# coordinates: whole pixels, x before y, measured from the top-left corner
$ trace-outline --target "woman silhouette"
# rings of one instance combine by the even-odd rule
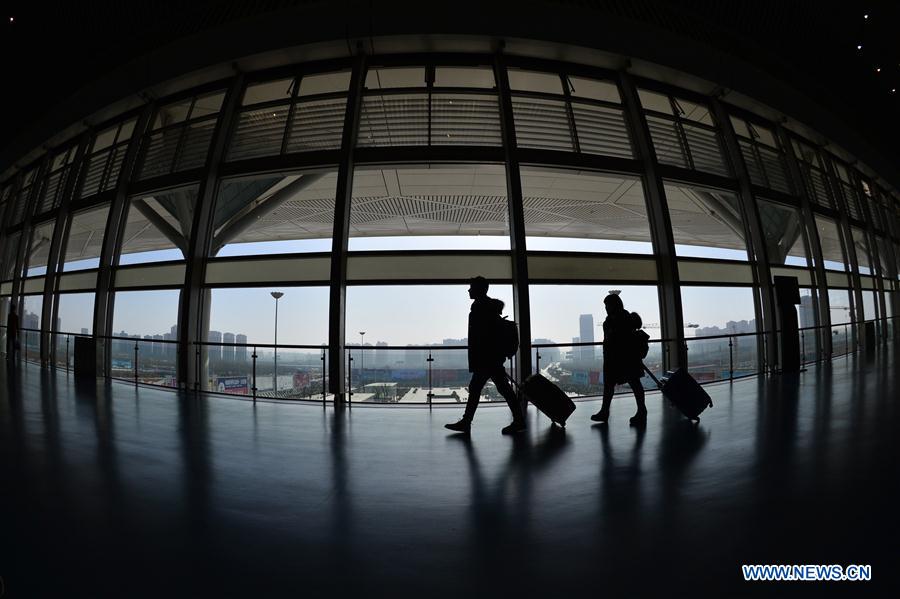
[[[631,425],[645,425],[646,421],[645,393],[640,380],[643,374],[643,367],[637,344],[635,331],[641,327],[640,317],[635,313],[627,312],[619,295],[611,293],[604,298],[604,302],[607,316],[603,323],[604,338],[603,353],[603,372],[604,378],[603,397],[601,409],[590,418],[598,422],[608,422],[610,403],[617,384],[629,384],[635,396],[638,411],[630,420]]]

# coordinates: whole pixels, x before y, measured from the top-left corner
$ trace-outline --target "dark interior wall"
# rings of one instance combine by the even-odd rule
[[[713,2],[705,0],[641,0],[619,1],[531,0],[512,3],[464,0],[430,4],[403,0],[237,1],[177,3],[144,2],[26,3],[9,9],[17,15],[2,38],[4,55],[11,57],[5,73],[11,92],[3,95],[4,117],[0,122],[0,172],[59,131],[88,117],[99,108],[191,71],[274,49],[344,39],[350,52],[356,40],[379,36],[430,33],[537,39],[601,49],[675,68],[733,89],[784,112],[839,143],[884,176],[893,178],[898,156],[893,141],[900,132],[900,119],[895,118],[898,99],[884,92],[895,73],[885,71],[883,80],[871,81],[867,60],[890,62],[900,69],[890,32],[880,33],[900,11],[888,3],[855,3],[840,11],[816,2]],[[861,30],[852,19],[872,8],[872,28]],[[866,39],[865,59],[848,50],[854,39]]]

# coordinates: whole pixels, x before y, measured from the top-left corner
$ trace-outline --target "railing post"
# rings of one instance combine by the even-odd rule
[[[137,340],[136,339],[134,349],[134,379],[136,388],[138,384],[138,353],[139,349]]]
[[[326,350],[324,347],[322,350],[321,363],[322,361],[322,394],[323,408],[326,404],[327,389],[326,380]]]
[[[844,324],[845,336],[845,355],[849,355],[849,344],[848,327],[847,323]]]
[[[733,381],[734,376],[733,353],[733,339],[731,335],[728,339],[729,355],[729,380]]]
[[[539,374],[540,372],[540,360],[541,356],[540,355],[539,348],[536,348],[535,361],[535,373]]]
[[[427,360],[428,366],[428,377],[429,391],[427,397],[427,402],[430,408],[432,407],[433,389],[432,368],[432,364],[434,360],[432,355],[432,351],[430,349]]]
[[[352,398],[353,394],[352,385],[352,364],[353,360],[352,355],[352,350],[349,348],[347,348],[347,383],[348,387],[347,391],[348,401],[348,406],[352,405]]]
[[[801,366],[806,364],[805,345],[805,331],[801,329],[800,331],[801,341]]]
[[[256,403],[257,393],[257,347],[253,346],[253,351],[251,355],[252,363],[252,392],[253,402]]]
[[[69,370],[69,349],[70,335],[66,334],[66,371],[68,374]]]

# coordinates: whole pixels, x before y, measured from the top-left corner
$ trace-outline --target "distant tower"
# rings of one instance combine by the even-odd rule
[[[222,345],[210,345],[208,348],[208,357],[210,361],[220,361],[222,357]],[[210,330],[208,336],[208,342],[217,344],[222,342],[222,333],[219,331]]]
[[[247,346],[239,346],[235,348],[235,360],[240,363],[241,362],[246,362],[248,357]],[[235,337],[235,343],[242,344],[247,344],[248,340],[247,336],[243,334],[237,334]]]
[[[594,343],[594,322],[593,315],[589,314],[583,314],[579,316],[579,322],[580,342],[585,343]],[[577,352],[581,359],[588,361],[593,360],[595,355],[595,348],[590,346],[578,348],[582,351]]]
[[[235,347],[226,345],[222,347],[222,360],[227,362],[234,361],[235,355]],[[222,342],[226,344],[231,344],[235,343],[235,334],[227,332],[223,334]]]

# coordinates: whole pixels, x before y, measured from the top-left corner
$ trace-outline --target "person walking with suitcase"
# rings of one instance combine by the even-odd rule
[[[604,338],[603,353],[603,397],[601,409],[590,417],[592,421],[608,423],[611,400],[617,384],[628,384],[635,396],[638,412],[629,420],[633,426],[642,426],[646,424],[647,414],[644,389],[640,380],[643,375],[643,367],[637,334],[642,325],[638,314],[626,311],[622,300],[618,294],[612,293],[603,298],[607,316],[603,323]]]
[[[501,430],[502,434],[511,434],[524,431],[526,427],[522,406],[508,379],[504,364],[506,358],[503,353],[501,339],[501,315],[504,305],[503,301],[487,296],[489,285],[485,277],[477,276],[470,280],[469,295],[473,302],[470,310],[468,324],[468,356],[469,370],[472,374],[467,403],[463,417],[456,423],[446,424],[445,428],[455,432],[469,433],[474,415],[479,403],[481,391],[488,380],[492,380],[500,394],[505,398],[512,413],[513,421]]]

